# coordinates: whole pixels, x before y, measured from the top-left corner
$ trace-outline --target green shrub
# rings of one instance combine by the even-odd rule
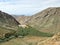
[[[28,34],[28,30],[24,29],[26,28],[19,27],[18,32],[17,31],[18,35],[25,36]]]
[[[37,30],[36,29],[29,26],[29,28],[21,28],[21,27],[17,30],[19,30],[18,33],[19,35],[24,36],[28,35],[37,36],[49,37],[53,36],[53,34],[41,32]]]

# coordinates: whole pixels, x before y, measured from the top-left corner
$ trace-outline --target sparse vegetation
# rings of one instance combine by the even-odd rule
[[[17,29],[20,31],[18,31],[19,35],[25,36],[28,35],[37,36],[48,37],[49,37],[53,36],[53,34],[41,32],[29,26],[29,28],[21,28]]]

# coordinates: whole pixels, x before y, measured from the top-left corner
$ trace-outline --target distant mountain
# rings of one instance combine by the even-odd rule
[[[31,16],[19,15],[13,15],[13,16],[19,23],[24,24],[25,24],[30,20]]]

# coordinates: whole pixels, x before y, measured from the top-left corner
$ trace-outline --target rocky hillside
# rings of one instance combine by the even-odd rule
[[[15,18],[8,14],[4,12],[0,11],[0,41],[2,37],[3,38],[4,38],[5,34],[12,33],[10,34],[15,33],[16,30],[17,32],[18,26],[20,24],[18,21],[17,22]]]
[[[18,26],[20,23],[16,21],[16,19],[10,15],[4,12],[0,11],[0,26],[7,27],[11,28],[9,27],[14,28],[16,27],[14,26]]]
[[[29,20],[27,24],[28,24],[33,27],[39,30],[39,31],[51,33],[56,33],[60,31],[60,7],[52,7],[48,8],[32,16],[31,20]]]
[[[38,45],[60,45],[60,32],[56,34],[51,38],[48,38],[48,39],[37,44]]]

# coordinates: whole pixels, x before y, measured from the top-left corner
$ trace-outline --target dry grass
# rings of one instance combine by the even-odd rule
[[[40,41],[42,41],[48,38],[49,37],[41,37],[31,36],[27,36],[23,38],[19,38],[13,39],[7,42],[1,43],[0,44],[1,45],[38,45],[36,44]]]
[[[56,34],[51,38],[49,38],[46,40],[41,42],[40,44],[40,42],[36,45],[60,45],[60,33]]]

